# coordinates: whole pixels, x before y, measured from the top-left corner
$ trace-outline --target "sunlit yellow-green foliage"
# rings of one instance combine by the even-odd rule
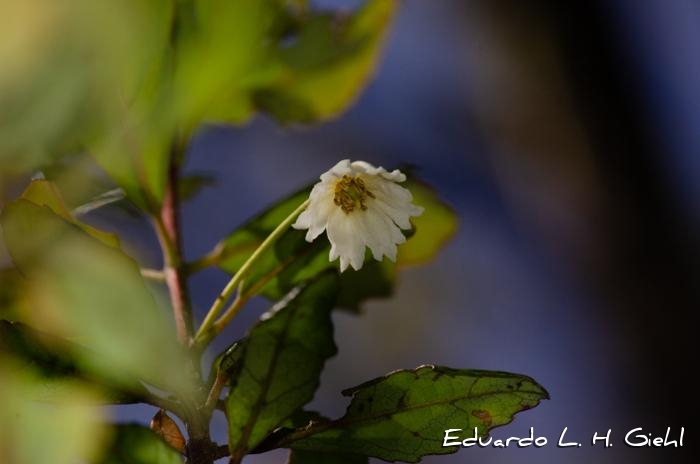
[[[243,124],[262,111],[284,124],[321,122],[338,116],[354,102],[375,69],[397,0],[367,0],[356,12],[317,11],[301,0],[0,0],[0,182],[70,165],[66,192],[45,180],[33,181],[19,199],[0,205],[3,242],[0,251],[3,267],[12,259],[13,269],[0,269],[0,318],[28,324],[6,322],[0,347],[10,352],[0,355],[0,464],[17,464],[90,462],[113,436],[116,444],[144,442],[143,456],[159,455],[158,462],[178,462],[181,458],[142,430],[109,431],[93,404],[99,402],[141,401],[145,383],[184,399],[192,394],[191,380],[182,375],[184,361],[170,321],[143,280],[138,265],[121,250],[118,237],[80,222],[71,211],[76,205],[64,200],[95,191],[73,161],[89,155],[139,209],[157,213],[163,201],[170,159],[203,124]],[[67,342],[59,347],[50,342],[36,351],[23,337],[24,328]]]
[[[165,318],[142,279],[137,264],[115,246],[111,236],[100,233],[95,238],[92,227],[86,230],[62,209],[62,200],[46,181],[34,181],[21,198],[4,207],[1,218],[4,238],[15,263],[30,284],[28,312],[20,315],[21,319],[37,329],[78,343],[89,350],[73,353],[78,364],[115,384],[131,385],[134,375],[162,389],[186,393],[187,388],[181,375],[182,360],[172,327]]]
[[[77,383],[63,385],[62,394],[48,402],[37,401],[37,398],[45,395],[45,380],[36,377],[31,371],[16,365],[7,359],[0,356],[0,430],[0,461],[4,464],[72,464],[94,458],[99,452],[107,431],[102,425],[103,418],[93,404],[100,399],[93,391]]]
[[[0,29],[1,33],[0,48],[0,104],[0,166],[3,171],[25,172],[58,155],[82,149],[87,140],[108,128],[118,130],[112,124],[117,121],[119,113],[130,107],[134,92],[153,58],[159,37],[166,33],[169,22],[166,14],[167,0],[96,1],[86,0],[22,0],[0,0]]]
[[[204,123],[245,123],[259,110],[269,113],[284,123],[321,121],[337,116],[352,103],[374,70],[388,23],[396,6],[396,0],[369,0],[354,15],[312,11],[301,3],[278,0],[105,0],[101,1],[83,0],[0,0],[2,39],[0,45],[0,169],[5,173],[22,173],[41,167],[46,161],[65,154],[88,151],[139,206],[155,211],[163,197],[168,157],[172,149]]]

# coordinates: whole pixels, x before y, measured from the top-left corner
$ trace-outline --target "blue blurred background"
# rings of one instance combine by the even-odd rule
[[[187,172],[215,174],[218,183],[202,192],[184,208],[186,254],[193,259],[210,250],[219,239],[268,204],[310,182],[341,158],[362,159],[390,168],[407,162],[453,206],[461,221],[457,236],[432,264],[403,272],[394,299],[368,303],[362,317],[339,312],[334,317],[339,355],[329,363],[313,407],[330,416],[341,416],[348,402],[339,391],[395,369],[430,363],[460,367],[511,371],[531,375],[549,390],[552,398],[492,434],[496,438],[527,436],[530,427],[550,441],[543,449],[465,449],[454,455],[425,458],[425,463],[686,462],[696,447],[691,413],[695,383],[689,371],[697,366],[692,311],[698,310],[700,194],[700,4],[691,0],[594,2],[453,0],[433,1],[406,0],[400,10],[375,79],[351,111],[334,122],[314,128],[281,128],[263,117],[240,129],[210,127],[200,133],[191,147]],[[676,435],[685,426],[685,449],[625,447],[624,434],[636,426],[661,437],[669,426]],[[213,269],[196,276],[191,287],[199,319],[228,277]],[[244,333],[266,307],[258,300],[216,341],[219,349]],[[154,410],[132,406],[115,410],[120,419],[148,421]],[[248,457],[246,463],[284,463],[284,452]],[[567,439],[582,442],[582,448],[556,448],[563,427],[568,427]],[[611,429],[612,448],[589,444],[594,433],[605,435]],[[225,441],[223,416],[216,416],[215,440]],[[354,7],[358,2],[322,1],[315,5]],[[146,241],[132,245],[147,255],[154,244]],[[125,219],[127,227],[148,227],[135,219]]]

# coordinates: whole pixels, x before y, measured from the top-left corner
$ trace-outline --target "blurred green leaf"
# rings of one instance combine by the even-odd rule
[[[326,360],[337,352],[332,337],[333,330],[330,315],[335,303],[337,292],[337,277],[332,274],[325,274],[304,286],[294,290],[262,317],[260,322],[252,328],[246,339],[246,347],[239,375],[232,380],[230,393],[225,401],[229,426],[229,446],[233,462],[238,462],[274,429],[312,398],[319,383],[319,376]]]
[[[21,319],[21,315],[26,312],[26,298],[24,298],[22,291],[25,284],[25,279],[17,269],[13,268],[0,269],[0,318],[4,319],[15,320]]]
[[[119,385],[115,385],[108,379],[97,378],[92,372],[84,370],[76,359],[84,359],[90,356],[86,349],[62,339],[37,331],[22,323],[0,320],[0,354],[13,357],[18,367],[29,370],[37,377],[35,390],[40,396],[33,399],[54,402],[65,394],[65,390],[80,382],[84,382],[100,392],[100,396],[104,401],[118,403],[130,403],[141,402],[150,395],[137,379],[127,380],[124,375]],[[41,385],[45,387],[44,391],[39,391]],[[61,380],[68,380],[62,385]]]
[[[368,464],[368,458],[362,455],[345,453],[327,453],[311,451],[295,450],[290,450],[287,464]]]
[[[43,0],[0,0],[0,28],[3,32],[3,40],[0,46],[0,106],[4,109],[0,119],[0,171],[24,175],[59,156],[84,150],[86,142],[119,133],[123,126],[117,124],[154,60],[154,52],[162,42],[163,24],[169,24],[167,11],[171,0],[129,0],[119,1],[65,0],[58,2]]]
[[[84,215],[109,205],[119,202],[124,199],[126,195],[123,189],[119,188],[115,188],[97,195],[85,203],[73,209],[71,213],[75,216],[79,216]]]
[[[109,97],[103,109],[82,141],[97,162],[141,209],[156,211],[159,207],[164,195],[170,158],[174,146],[178,146],[178,119],[173,110],[172,72],[174,64],[171,37],[175,13],[173,0],[150,0],[144,1],[128,0],[125,5],[136,18],[131,18],[126,30],[137,40],[124,53],[138,61],[129,73],[121,73],[114,79],[106,79],[119,98]]]
[[[353,15],[332,14],[313,12],[299,16],[294,35],[281,37],[274,51],[275,60],[280,66],[279,77],[270,84],[255,91],[255,104],[284,123],[295,122],[306,123],[325,120],[337,116],[354,102],[376,67],[389,21],[393,16],[398,3],[394,0],[369,0]]]
[[[142,279],[137,264],[118,249],[105,245],[50,210],[23,198],[5,206],[0,217],[6,245],[15,263],[31,282],[29,293],[31,312],[25,320],[38,330],[77,342],[86,347],[94,354],[79,359],[84,368],[120,384],[134,375],[160,388],[183,392],[188,388],[181,374],[182,356],[181,349],[174,338],[171,325],[167,322]],[[72,353],[79,357],[82,353]]]
[[[201,122],[240,124],[249,120],[258,109],[267,112],[283,122],[315,122],[335,117],[351,105],[367,82],[376,66],[387,27],[397,5],[396,0],[369,0],[354,14],[317,12],[307,7],[306,2],[271,0],[245,0],[237,2],[220,2],[216,0],[203,0],[180,12],[178,33],[175,86],[176,112],[182,115],[185,127],[193,129]]]
[[[78,226],[87,233],[106,244],[111,246],[118,247],[120,243],[118,237],[114,234],[105,232],[97,229],[89,225],[76,220],[67,207],[60,192],[55,184],[47,180],[33,180],[24,192],[21,197],[39,206],[46,206],[63,219],[73,224]]]
[[[418,462],[424,455],[454,453],[459,447],[442,447],[446,429],[462,428],[466,436],[472,436],[475,427],[479,436],[485,436],[492,428],[512,422],[514,414],[538,406],[540,401],[549,397],[547,391],[529,377],[501,372],[462,370],[431,366],[423,366],[413,370],[397,371],[343,392],[347,396],[352,396],[352,401],[345,415],[338,420],[311,424],[285,436],[277,446],[313,452],[359,453],[389,461]]]
[[[167,444],[148,428],[135,424],[124,424],[113,427],[113,438],[110,444],[106,447],[104,457],[96,461],[95,464],[182,464],[184,461],[181,455]]]
[[[65,384],[64,393],[60,399],[49,404],[37,401],[36,398],[42,396],[44,387],[43,381],[33,376],[31,372],[17,365],[0,353],[0,435],[0,462],[11,464],[73,464],[77,462],[91,462],[98,452],[104,437],[104,429],[96,425],[101,418],[101,412],[93,406],[101,401],[99,396],[79,382]]]
[[[276,0],[245,0],[237,1],[199,0],[188,4],[183,4],[179,12],[176,47],[174,87],[175,111],[179,114],[186,130],[194,129],[200,122],[216,122],[241,123],[247,121],[254,113],[250,92],[251,87],[261,84],[269,80],[268,74],[275,75],[275,70],[267,65],[269,53],[269,43],[274,34],[277,22],[286,14],[283,6]]]
[[[390,296],[394,286],[397,268],[410,265],[420,264],[432,259],[456,230],[457,219],[452,210],[441,201],[431,188],[414,180],[408,180],[405,185],[414,195],[414,202],[426,209],[422,216],[412,219],[415,228],[406,242],[398,247],[397,264],[386,259],[377,263],[369,253],[361,271],[348,271],[341,274],[341,290],[338,302],[339,307],[357,311],[363,301],[373,298]],[[328,261],[330,245],[324,234],[311,243],[304,241],[305,232],[289,229],[271,249],[265,252],[248,276],[245,291],[259,293],[273,300],[279,299],[294,286],[328,269],[338,269],[338,263]],[[272,230],[300,204],[307,199],[311,186],[279,202],[245,224],[226,238],[220,250],[218,265],[228,273],[234,274]]]

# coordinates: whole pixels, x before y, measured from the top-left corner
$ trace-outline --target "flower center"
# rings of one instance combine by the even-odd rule
[[[342,209],[347,215],[359,207],[362,211],[367,210],[367,198],[375,198],[374,194],[366,188],[364,181],[360,178],[355,176],[345,175],[335,184],[334,203]]]

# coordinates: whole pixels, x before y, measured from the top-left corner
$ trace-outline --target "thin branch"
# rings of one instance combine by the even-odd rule
[[[214,323],[210,332],[207,338],[215,338],[231,321],[238,313],[254,293],[251,290],[246,292],[238,292],[236,297],[234,300],[221,317]],[[242,287],[244,282],[240,282]]]
[[[163,270],[144,268],[140,269],[141,274],[145,279],[152,280],[158,282],[165,282],[165,274]]]
[[[229,299],[237,288],[243,279],[257,261],[263,254],[291,225],[299,214],[306,209],[309,203],[308,199],[301,204],[270,233],[270,234],[243,264],[215,300],[207,314],[195,337],[195,344],[200,345],[206,334],[210,332],[211,327]]]
[[[215,380],[211,388],[204,406],[205,411],[209,414],[213,413],[217,406],[220,400],[221,392],[228,382],[230,377],[220,370],[217,373]]]
[[[243,291],[243,287],[246,282],[242,280],[239,284],[235,299],[220,318],[215,322],[205,331],[200,330],[194,341],[194,345],[197,350],[203,350],[209,342],[219,334],[228,323],[240,310],[250,297],[250,294],[246,295]]]
[[[294,257],[291,257],[281,263],[276,267],[258,279],[253,286],[243,291],[244,281],[240,283],[235,299],[226,310],[206,332],[202,332],[200,336],[196,338],[194,343],[197,350],[201,350],[214,338],[222,332],[244,306],[248,300],[259,293],[265,285],[287,268],[294,261]],[[308,253],[308,250],[301,255]]]

